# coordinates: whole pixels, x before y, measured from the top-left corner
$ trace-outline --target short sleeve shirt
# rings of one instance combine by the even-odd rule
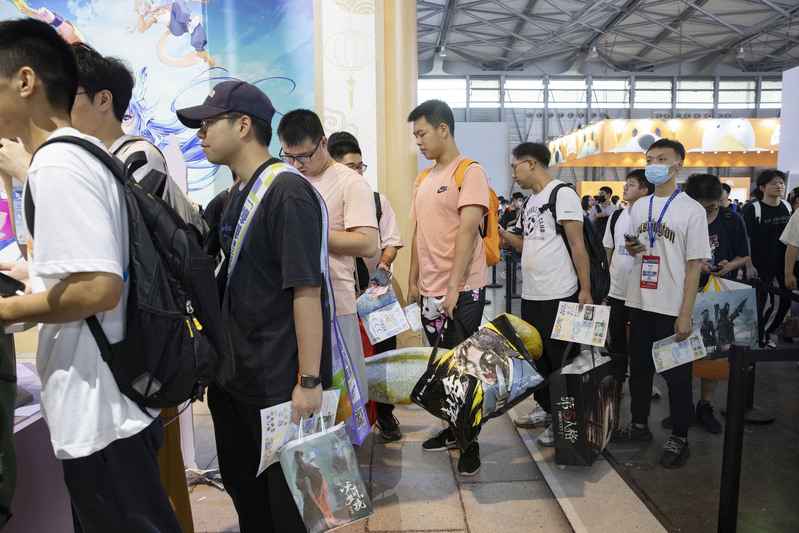
[[[762,277],[773,275],[782,275],[784,271],[784,264],[785,246],[780,240],[780,236],[787,225],[791,215],[789,208],[781,201],[776,207],[757,200],[760,208],[760,221],[756,218],[754,202],[744,207],[743,215],[751,245],[751,261]]]
[[[613,250],[611,258],[610,268],[611,286],[609,292],[609,296],[620,300],[625,300],[631,271],[633,264],[633,258],[626,249],[624,234],[627,231],[629,223],[629,208],[621,211],[613,229],[613,234],[611,234],[611,227],[610,216],[606,227],[603,239],[603,246],[604,248]]]
[[[115,274],[124,280],[128,261],[127,216],[121,188],[112,173],[96,158],[81,147],[59,143],[43,147],[32,161],[26,183],[35,207],[33,232],[28,228],[27,236],[32,236],[29,251],[32,291],[36,293],[47,291],[71,273],[98,272]],[[152,424],[152,418],[120,391],[85,321],[40,325],[36,363],[42,383],[41,406],[56,456],[61,460],[84,457],[104,448],[113,441],[134,435]],[[110,343],[119,342],[124,336],[125,307],[128,284],[124,283],[123,296],[113,309],[96,315]],[[62,128],[52,134],[51,138],[63,135],[82,137],[102,145],[99,141],[70,128]]]
[[[378,250],[373,257],[364,259],[364,262],[370,274],[374,272],[382,256],[382,252],[386,247],[391,246],[401,249],[404,245],[397,221],[396,215],[387,198],[383,194],[379,194],[381,209],[381,216],[378,225]]]
[[[434,297],[445,295],[453,264],[456,238],[460,224],[460,211],[464,206],[473,205],[482,207],[485,214],[489,210],[489,184],[484,169],[478,164],[472,164],[465,171],[461,189],[457,187],[455,174],[458,166],[466,157],[460,155],[443,169],[436,165],[421,182],[418,176],[414,184],[413,199],[409,217],[417,222],[416,231],[420,292],[423,296]],[[480,289],[488,283],[488,277],[484,246],[479,232],[475,232],[470,258],[464,277],[459,283],[459,291]]]
[[[283,172],[276,176],[254,214],[247,234],[242,242],[240,254],[234,270],[231,274],[223,304],[223,319],[228,348],[218,380],[227,391],[243,401],[267,405],[290,400],[292,391],[297,382],[299,360],[293,309],[294,288],[302,286],[322,286],[322,299],[326,296],[320,264],[322,221],[321,206],[312,187],[304,178],[292,172]],[[221,226],[230,226],[235,230],[244,200],[255,181],[253,177],[242,190],[237,191],[223,214]],[[324,327],[321,372],[323,387],[331,386],[331,355],[330,328]],[[229,256],[230,238],[220,235],[223,248]],[[323,324],[330,324],[330,316],[322,300]],[[280,161],[272,159],[256,171],[257,176],[267,165]]]
[[[364,178],[355,171],[340,163],[334,163],[321,175],[307,179],[321,194],[326,204],[329,216],[330,230],[343,232],[358,227],[366,227],[377,228],[374,197],[371,188]],[[355,257],[330,252],[330,272],[335,299],[337,316],[347,315],[356,313],[355,296]]]
[[[566,298],[577,292],[579,280],[571,257],[561,234],[557,233],[557,226],[550,210],[544,207],[549,204],[550,195],[555,187],[563,182],[559,180],[552,180],[537,194],[532,194],[525,203],[522,214],[517,220],[516,227],[523,230],[524,246],[522,250],[522,298],[526,300],[542,301]],[[558,190],[555,206],[558,226],[568,220],[583,222],[582,206],[579,197],[572,187],[563,187]]]
[[[679,315],[684,295],[686,263],[691,260],[709,259],[711,255],[709,244],[708,229],[705,209],[698,203],[681,191],[673,200],[664,214],[656,233],[654,228],[669,197],[647,196],[638,200],[630,210],[630,219],[626,233],[638,236],[639,240],[647,246],[646,252],[635,255],[628,286],[626,305],[637,309],[675,317]],[[657,289],[641,288],[641,275],[642,259],[644,255],[653,255],[660,258],[658,285]],[[649,229],[649,215],[650,201],[653,197],[652,208],[652,225],[655,238],[654,249],[650,250]]]

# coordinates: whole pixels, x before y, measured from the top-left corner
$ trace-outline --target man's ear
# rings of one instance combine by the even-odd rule
[[[112,108],[113,102],[113,95],[109,90],[105,89],[95,95],[95,98],[99,98],[99,111],[105,112]]]
[[[449,127],[446,123],[442,122],[438,127],[437,129],[441,137],[445,137],[445,138],[451,135],[451,133]]]
[[[38,85],[38,79],[34,71],[30,67],[24,66],[12,77],[19,90],[19,95],[24,98],[30,97],[34,92]]]

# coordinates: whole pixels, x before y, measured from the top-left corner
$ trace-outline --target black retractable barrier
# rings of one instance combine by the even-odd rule
[[[505,309],[507,313],[512,313],[512,300],[521,298],[521,295],[515,292],[517,284],[516,267],[520,260],[520,255],[516,250],[512,248],[505,253],[506,278],[505,281],[506,293],[505,297],[506,301]]]
[[[729,351],[729,362],[730,370],[728,387],[726,415],[719,504],[718,529],[720,533],[736,533],[743,447],[744,424],[748,421],[745,415],[753,409],[754,386],[753,372],[749,371],[749,366],[759,362],[799,361],[799,349],[765,349],[751,350],[747,347],[733,344]],[[751,284],[759,291],[763,290],[799,302],[799,295],[752,280]]]

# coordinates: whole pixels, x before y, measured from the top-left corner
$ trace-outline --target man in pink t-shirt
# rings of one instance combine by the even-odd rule
[[[454,328],[444,327],[446,317],[461,323],[467,338],[479,328],[482,318],[488,275],[484,247],[478,229],[489,208],[489,184],[484,169],[476,163],[467,167],[461,187],[457,187],[455,175],[457,167],[465,158],[459,153],[454,137],[454,118],[451,108],[441,100],[428,100],[409,113],[408,121],[413,123],[413,133],[422,154],[429,160],[435,160],[435,165],[423,179],[419,176],[414,184],[412,205],[409,217],[417,222],[412,241],[408,294],[408,303],[421,301],[423,323],[426,335],[431,345],[439,338],[439,347],[452,348],[461,341]],[[458,471],[461,475],[475,475],[480,469],[479,445],[476,440],[459,458]],[[452,430],[448,428],[422,444],[426,451],[440,451],[457,447]]]
[[[329,217],[329,239],[330,277],[335,298],[336,314],[348,350],[351,356],[364,402],[368,401],[368,385],[355,301],[355,257],[372,257],[378,250],[378,233],[373,194],[366,180],[355,171],[337,162],[329,154],[327,140],[319,117],[310,110],[298,109],[285,114],[279,124],[277,131],[282,146],[280,157],[300,171],[322,196],[326,204]]]

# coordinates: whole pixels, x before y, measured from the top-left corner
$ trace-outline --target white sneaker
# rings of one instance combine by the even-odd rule
[[[550,424],[541,435],[537,439],[538,444],[549,447],[553,447],[555,443],[554,434],[552,429],[552,425]]]
[[[541,406],[536,406],[533,410],[526,415],[522,417],[514,419],[514,424],[520,428],[528,428],[542,427],[551,423],[551,414],[545,412]]]

